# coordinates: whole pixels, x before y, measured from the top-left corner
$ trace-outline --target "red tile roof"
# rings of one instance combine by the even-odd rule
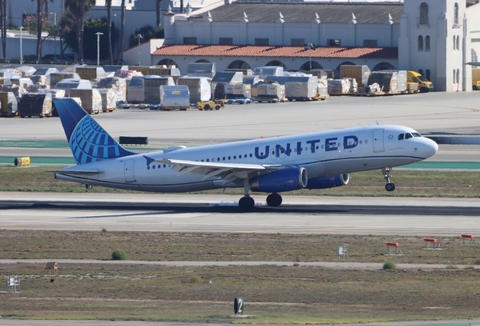
[[[242,46],[228,45],[164,45],[153,52],[153,56],[200,56],[207,57],[211,56],[226,57],[283,57],[291,58],[295,57],[316,58],[371,58],[394,59],[398,59],[398,48],[388,47],[380,48],[358,47],[318,47],[314,49],[306,49],[302,46],[258,46],[246,45]]]

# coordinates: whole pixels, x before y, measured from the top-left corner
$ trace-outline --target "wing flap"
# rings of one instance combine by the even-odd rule
[[[48,170],[44,172],[48,172],[61,174],[68,175],[88,175],[99,174],[104,173],[104,171],[96,169],[92,169],[88,170]]]
[[[251,176],[249,174],[262,174],[272,170],[276,170],[284,167],[280,165],[270,165],[239,163],[202,162],[196,161],[182,160],[166,158],[164,159],[158,159],[154,161],[165,164],[173,165],[172,169],[177,170],[179,175],[183,175],[189,173],[203,174],[204,176],[203,180],[215,177],[220,177],[226,181],[233,181],[237,179],[245,179]]]

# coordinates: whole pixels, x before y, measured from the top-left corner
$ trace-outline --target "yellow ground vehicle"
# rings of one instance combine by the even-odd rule
[[[421,92],[428,92],[433,90],[434,86],[432,82],[428,80],[419,73],[415,71],[410,70],[408,71],[407,72],[407,83],[418,83],[420,91]]]
[[[480,69],[476,68],[478,69],[472,69],[472,88],[475,90],[480,90]]]
[[[200,110],[208,111],[209,110],[218,110],[222,108],[224,108],[225,102],[225,100],[217,100],[213,101],[209,101],[197,102],[197,108]]]

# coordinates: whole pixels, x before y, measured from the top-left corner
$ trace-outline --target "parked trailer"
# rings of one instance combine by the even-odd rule
[[[370,74],[368,81],[368,85],[377,84],[379,85],[382,93],[385,94],[398,94],[398,71],[393,71],[387,70],[389,71],[375,71]]]
[[[98,89],[71,89],[69,97],[77,97],[81,99],[82,105],[85,111],[91,114],[97,114],[103,111],[102,106],[102,98]]]
[[[285,90],[286,98],[290,101],[297,100],[295,101],[315,100],[319,100],[318,93],[318,78],[315,76],[306,76],[304,77],[296,76],[294,77],[289,77],[285,84]]]
[[[18,104],[17,99],[14,94],[13,92],[0,92],[0,102],[1,108],[0,110],[1,116],[8,117],[16,116],[18,113]]]
[[[93,79],[102,78],[106,77],[106,73],[103,67],[74,66],[75,73],[79,75],[81,79],[91,80]]]
[[[43,94],[37,93],[27,93],[23,95],[18,104],[18,113],[22,118],[36,116],[41,117],[48,117],[52,116],[52,94],[48,93]]]
[[[285,85],[281,85],[277,83],[257,83],[252,88],[252,94],[255,93],[256,95],[253,100],[259,103],[266,102],[272,103],[270,102],[285,102]]]
[[[132,103],[143,103],[145,100],[145,88],[144,83],[145,77],[143,76],[136,76],[132,77],[128,84],[127,89],[127,102]]]
[[[144,76],[144,101],[147,103],[158,103],[160,100],[159,86],[163,85],[168,85],[172,86],[175,85],[172,77],[150,76]]]
[[[225,87],[225,93],[226,99],[249,99],[253,96],[251,94],[251,90],[252,86],[249,84],[226,84]]]
[[[159,109],[168,111],[171,110],[179,110],[186,111],[190,106],[190,94],[188,86],[184,85],[163,85],[159,87],[160,96]]]
[[[107,88],[109,89],[96,89],[99,91],[102,101],[102,112],[111,112],[117,108],[117,97],[115,91],[111,88]]]
[[[369,67],[365,65],[344,65],[340,66],[340,78],[354,78],[359,86],[363,87],[367,86],[369,76],[370,76],[371,72]]]
[[[177,79],[177,85],[184,85],[188,86],[190,94],[190,103],[193,103],[209,101],[211,98],[211,92],[210,79],[205,77],[200,77],[184,76]]]
[[[356,93],[358,89],[356,81],[354,78],[344,78],[340,79],[329,79],[327,80],[328,90],[328,94],[333,95],[344,95],[349,94]]]

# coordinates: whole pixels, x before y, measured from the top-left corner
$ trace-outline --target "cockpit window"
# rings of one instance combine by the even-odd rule
[[[399,140],[403,140],[404,138],[404,134],[399,134],[398,139]]]
[[[411,134],[415,137],[422,137],[419,133],[415,132]]]
[[[413,137],[414,136],[410,133],[406,133],[405,135],[405,139],[409,139]]]

